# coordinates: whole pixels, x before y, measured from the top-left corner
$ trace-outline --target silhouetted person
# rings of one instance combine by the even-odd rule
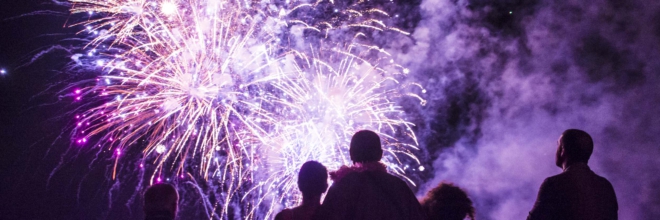
[[[327,184],[328,174],[327,170],[321,163],[314,161],[308,161],[301,166],[298,177],[298,187],[302,193],[303,197],[302,204],[299,206],[292,209],[285,209],[276,215],[275,220],[307,220],[311,219],[313,215],[321,204],[320,200],[322,195],[328,189],[328,182]]]
[[[561,174],[547,178],[541,185],[536,202],[527,219],[529,220],[546,219],[569,220],[592,220],[617,219],[618,211],[618,206],[613,188],[609,181],[604,178],[597,175],[586,165],[593,151],[593,141],[589,134],[581,130],[571,129],[564,131],[558,142],[558,148],[556,154],[556,165],[564,170]]]
[[[442,182],[436,187],[428,192],[425,198],[421,202],[421,206],[426,213],[430,220],[462,220],[469,216],[469,219],[474,220],[474,209],[472,201],[462,189],[450,183]]]
[[[143,209],[145,213],[145,220],[172,220],[175,218],[177,210],[178,196],[177,190],[170,184],[159,183],[151,186],[145,191],[144,196],[144,205]]]
[[[379,162],[383,153],[379,136],[371,131],[364,130],[358,132],[352,137],[350,145],[350,156],[355,165],[351,167],[343,167],[329,175],[335,181],[330,188],[323,203],[317,212],[314,219],[342,220],[395,220],[413,220],[424,219],[424,214],[419,203],[411,190],[405,182],[398,178],[387,173],[385,165]]]

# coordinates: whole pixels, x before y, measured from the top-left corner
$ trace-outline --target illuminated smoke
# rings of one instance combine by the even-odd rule
[[[532,207],[542,180],[562,171],[553,164],[556,141],[563,130],[570,128],[584,129],[594,137],[595,149],[590,164],[592,169],[612,182],[618,197],[620,219],[656,219],[660,217],[658,210],[660,187],[659,166],[660,140],[656,134],[660,132],[658,99],[660,44],[660,27],[655,21],[660,16],[658,3],[649,1],[478,1],[425,0],[420,5],[422,19],[411,35],[414,41],[402,39],[393,45],[408,49],[393,53],[423,85],[429,93],[427,106],[410,107],[420,119],[416,121],[421,148],[429,152],[433,161],[428,164],[430,179],[419,192],[420,196],[443,180],[454,182],[466,189],[474,201],[478,219],[524,219]]]

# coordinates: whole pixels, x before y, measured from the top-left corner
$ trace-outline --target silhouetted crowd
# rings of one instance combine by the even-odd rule
[[[443,182],[428,192],[420,202],[406,183],[399,178],[388,173],[386,165],[380,162],[383,152],[379,136],[372,131],[364,130],[356,132],[350,143],[350,157],[353,162],[352,166],[344,166],[335,171],[329,172],[320,162],[308,161],[301,166],[297,183],[302,195],[302,205],[281,211],[275,216],[275,220],[403,220],[452,220],[475,219],[475,210],[471,200],[465,191],[450,183]],[[559,139],[555,159],[556,165],[563,169],[562,173],[548,178],[542,183],[535,203],[527,218],[529,220],[606,220],[618,218],[618,206],[613,188],[609,181],[590,170],[587,163],[593,151],[593,140],[589,134],[581,130],[569,129],[562,133]],[[178,193],[172,185],[160,183],[151,186],[144,192],[144,210],[147,220],[170,220],[176,217]],[[328,190],[328,177],[334,181]],[[322,195],[327,192],[325,196],[321,204]]]

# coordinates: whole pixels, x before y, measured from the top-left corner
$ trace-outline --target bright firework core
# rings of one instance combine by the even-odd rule
[[[177,10],[177,6],[176,3],[172,2],[164,2],[162,3],[161,4],[161,9],[162,13],[168,16],[174,15],[175,14]]]
[[[390,17],[385,11],[365,8],[358,3],[333,9],[336,13],[329,17],[309,19],[317,8],[334,4],[322,1],[313,4],[293,1],[285,5],[246,1],[216,0],[180,1],[136,0],[71,0],[73,14],[85,13],[85,19],[76,25],[86,27],[82,34],[88,36],[89,42],[83,50],[71,57],[75,65],[101,72],[94,85],[85,85],[74,92],[77,100],[96,100],[83,105],[85,110],[77,114],[73,137],[75,142],[83,146],[94,140],[99,152],[112,148],[115,163],[112,178],[130,173],[117,173],[118,167],[132,165],[121,163],[132,158],[130,153],[137,148],[140,169],[135,172],[148,172],[148,183],[182,179],[187,176],[215,189],[212,194],[217,201],[205,203],[207,211],[219,219],[227,215],[231,204],[237,204],[244,218],[269,218],[281,208],[296,205],[302,200],[296,187],[297,171],[304,162],[311,160],[319,161],[332,170],[351,163],[348,153],[348,142],[355,131],[366,129],[376,131],[383,138],[384,160],[391,172],[415,184],[406,177],[407,167],[418,167],[416,137],[397,99],[403,97],[417,98],[422,105],[425,101],[415,93],[424,91],[417,83],[404,83],[409,70],[397,64],[386,51],[370,43],[368,34],[375,32],[391,32],[407,34],[394,27],[388,27],[383,20]],[[330,41],[327,36],[344,36]]]

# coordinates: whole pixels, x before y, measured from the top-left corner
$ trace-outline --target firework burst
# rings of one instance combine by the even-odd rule
[[[378,132],[383,139],[385,153],[383,161],[389,168],[391,172],[407,180],[414,185],[412,181],[405,177],[403,166],[407,162],[419,163],[412,151],[417,149],[416,137],[411,129],[413,124],[403,119],[404,111],[392,100],[402,96],[411,96],[419,98],[420,103],[424,105],[424,100],[412,94],[401,94],[401,89],[408,87],[422,88],[414,83],[402,85],[397,79],[405,76],[399,71],[388,72],[346,52],[329,51],[303,60],[300,65],[272,85],[281,93],[267,94],[260,98],[269,106],[277,106],[279,113],[272,117],[272,132],[264,139],[269,141],[264,147],[264,167],[268,168],[267,176],[260,178],[259,185],[276,186],[268,188],[279,202],[291,206],[299,203],[301,195],[295,193],[298,168],[306,161],[317,160],[332,170],[351,163],[348,146],[352,135],[358,130],[367,129]],[[413,143],[400,142],[393,134],[406,137]],[[406,159],[399,158],[402,154]]]
[[[190,176],[221,187],[216,190],[222,199],[211,206],[211,217],[226,217],[231,201],[239,201],[247,218],[268,218],[282,205],[291,206],[301,202],[295,188],[295,176],[300,165],[309,160],[318,160],[333,170],[349,162],[347,145],[352,134],[359,129],[372,129],[384,137],[386,153],[385,160],[392,172],[405,178],[404,164],[415,160],[416,138],[404,113],[395,100],[402,96],[420,97],[407,91],[418,84],[401,82],[408,70],[392,62],[387,51],[368,43],[368,35],[360,30],[405,32],[385,25],[377,16],[388,16],[383,10],[365,8],[358,4],[334,8],[334,13],[317,17],[307,15],[334,2],[319,1],[313,4],[293,2],[282,5],[248,1],[216,0],[183,1],[171,0],[69,0],[73,14],[88,13],[88,19],[73,25],[85,27],[81,34],[90,35],[89,42],[81,49],[88,52],[72,55],[75,65],[102,70],[94,83],[82,83],[73,93],[83,110],[77,114],[73,140],[78,144],[96,146],[101,150],[114,152],[113,179],[126,151],[139,147],[142,166],[153,166],[149,183],[161,181],[161,176]],[[317,43],[306,43],[303,39],[310,36],[318,37]],[[285,42],[298,41],[297,46]],[[404,142],[396,137],[407,137]]]

